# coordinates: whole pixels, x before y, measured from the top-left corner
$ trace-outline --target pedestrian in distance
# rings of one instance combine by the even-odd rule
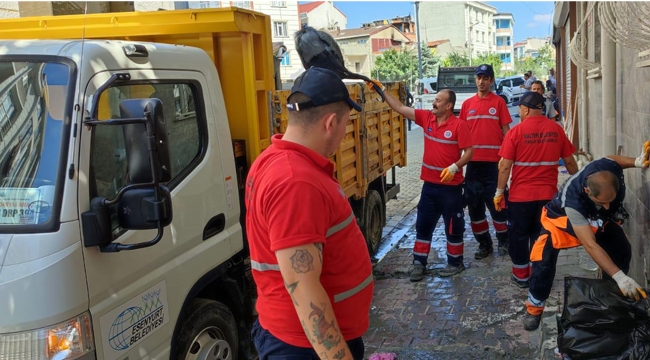
[[[288,125],[284,135],[274,135],[270,146],[254,162],[247,177],[245,199],[247,212],[246,221],[252,271],[258,294],[256,309],[259,315],[253,326],[252,335],[260,360],[297,358],[304,359],[363,359],[364,347],[362,336],[369,327],[369,312],[373,291],[372,267],[364,238],[355,220],[355,216],[345,194],[334,176],[334,167],[329,159],[345,136],[351,110],[362,111],[361,107],[350,98],[347,88],[339,77],[330,70],[313,67],[308,69],[296,79],[288,99]]]
[[[504,100],[489,89],[494,82],[494,72],[492,66],[487,64],[481,64],[475,70],[475,79],[478,93],[463,103],[459,118],[466,121],[471,131],[474,154],[466,169],[465,180],[465,198],[474,236],[479,244],[479,250],[475,254],[475,259],[483,259],[493,254],[493,244],[486,216],[486,208],[490,211],[498,242],[498,253],[503,256],[508,254],[508,238],[505,212],[497,212],[492,201],[497,187],[499,152],[505,135],[509,129],[509,125],[512,121],[508,108]]]
[[[424,152],[421,173],[421,178],[424,182],[419,203],[417,207],[416,230],[416,240],[413,252],[414,258],[409,280],[414,282],[422,280],[427,270],[427,262],[434,230],[440,217],[443,217],[447,242],[447,266],[436,270],[436,275],[443,277],[453,276],[465,270],[463,259],[464,247],[463,238],[464,230],[463,181],[462,168],[472,159],[473,151],[470,130],[466,122],[459,119],[453,114],[456,97],[455,93],[448,89],[443,89],[436,94],[431,111],[414,109],[403,104],[397,99],[385,92],[386,101],[391,108],[406,118],[415,119],[415,123],[424,129]],[[383,86],[378,82],[367,84],[373,89]]]
[[[524,329],[529,331],[538,328],[546,300],[550,293],[556,270],[556,266],[559,250],[582,246],[603,272],[603,278],[615,281],[623,295],[636,299],[645,298],[646,294],[636,281],[626,275],[628,271],[631,258],[631,247],[626,235],[619,224],[624,220],[626,212],[622,206],[626,191],[622,169],[635,168],[649,168],[650,141],[646,141],[642,146],[641,153],[637,158],[611,155],[607,157],[591,162],[567,179],[551,201],[542,209],[541,220],[542,228],[540,236],[535,243],[531,252],[532,271],[525,315],[522,320]]]
[[[507,133],[499,153],[500,157],[498,183],[493,202],[497,211],[507,212],[509,243],[509,252],[512,262],[511,279],[515,285],[526,289],[529,285],[530,271],[530,251],[541,230],[540,216],[543,208],[553,197],[557,191],[558,173],[558,159],[564,159],[569,174],[577,173],[577,165],[573,156],[575,149],[560,126],[543,115],[544,97],[536,92],[528,92],[520,99],[519,110],[521,122]],[[507,202],[504,198],[507,183],[512,173]],[[505,201],[508,209],[502,209]]]
[[[543,84],[541,80],[537,80],[532,83],[531,89],[532,91],[538,93],[544,97],[544,102],[542,110],[544,115],[548,118],[555,121],[557,119],[558,115],[554,107],[553,100],[549,97],[553,94],[546,94],[545,89]]]

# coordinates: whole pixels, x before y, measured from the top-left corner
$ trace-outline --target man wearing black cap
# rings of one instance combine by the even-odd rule
[[[530,251],[541,230],[540,218],[543,206],[552,199],[557,190],[558,172],[558,159],[563,158],[570,174],[577,172],[577,165],[572,155],[575,149],[560,126],[543,115],[543,105],[546,99],[538,92],[528,92],[522,96],[519,106],[519,112],[522,122],[507,133],[499,153],[500,157],[498,183],[493,202],[496,210],[507,212],[509,241],[509,252],[512,262],[511,279],[515,285],[524,288],[529,286],[530,270]],[[512,177],[507,202],[507,211],[503,209],[505,188],[512,170]]]
[[[363,359],[364,347],[361,337],[369,327],[369,312],[373,291],[372,268],[366,244],[349,203],[334,175],[334,168],[328,157],[334,153],[345,136],[351,110],[362,111],[361,107],[350,98],[346,86],[333,71],[312,67],[297,78],[288,100],[289,120],[285,135],[273,135],[271,145],[253,163],[246,181],[246,227],[249,241],[252,272],[257,288],[258,297],[256,308],[259,316],[252,329],[252,335],[261,360],[295,358]]]
[[[472,230],[479,245],[479,250],[475,254],[475,259],[483,259],[493,254],[493,245],[485,212],[487,207],[491,214],[498,241],[499,255],[507,255],[508,238],[505,212],[497,212],[494,207],[492,199],[497,187],[499,152],[502,142],[512,120],[507,107],[503,99],[492,92],[490,88],[494,81],[494,72],[492,66],[487,64],[481,64],[475,70],[478,93],[464,102],[462,106],[459,118],[466,121],[469,125],[472,135],[474,154],[466,169],[465,194]]]

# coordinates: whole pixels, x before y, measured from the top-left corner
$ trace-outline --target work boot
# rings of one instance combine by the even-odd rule
[[[479,246],[479,250],[475,253],[475,259],[480,260],[492,255],[493,251],[493,247],[491,246],[488,248],[482,247],[484,246]]]
[[[525,330],[530,331],[534,330],[538,328],[541,321],[541,314],[539,315],[533,315],[529,313],[526,311],[525,315],[523,317],[522,322]]]
[[[437,271],[437,275],[441,277],[449,277],[460,273],[465,270],[465,267],[463,263],[459,264],[461,265],[455,266],[449,264],[444,268],[440,269]]]
[[[410,281],[413,282],[417,282],[422,280],[426,271],[426,267],[420,263],[416,261],[413,265],[410,274]]]
[[[505,243],[499,243],[498,248],[498,253],[500,256],[504,256],[508,255],[508,242],[503,242]]]
[[[528,280],[523,281],[516,279],[512,273],[510,278],[512,283],[521,288],[528,288],[530,284]]]

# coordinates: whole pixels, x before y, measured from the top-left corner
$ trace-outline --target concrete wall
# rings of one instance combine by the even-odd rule
[[[341,29],[347,29],[347,17],[334,7],[333,3],[330,0],[325,2],[308,13],[308,25],[317,29],[325,29],[329,27],[338,27]]]
[[[16,18],[20,17],[19,6],[18,2],[0,2],[0,18]]]
[[[140,11],[144,12],[149,11],[157,11],[160,9],[171,10],[175,9],[173,1],[133,1],[135,11]]]
[[[464,20],[466,16],[464,2],[420,2],[419,9],[420,30],[421,42],[428,43],[426,42],[444,39],[449,39],[453,46],[464,46],[467,40],[468,27]]]

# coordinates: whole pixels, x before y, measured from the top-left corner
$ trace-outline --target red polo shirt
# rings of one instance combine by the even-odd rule
[[[275,251],[307,244],[322,243],[323,266],[320,280],[331,301],[339,326],[346,341],[362,336],[369,326],[369,311],[373,290],[372,268],[366,243],[347,198],[333,175],[335,169],[329,159],[303,146],[283,140],[281,135],[273,135],[272,145],[261,154],[252,165],[246,181],[246,223],[252,270],[258,293],[256,307],[262,327],[284,342],[295,346],[308,348],[312,347],[304,332],[280,272]]]
[[[456,172],[453,179],[449,182],[441,184],[440,175],[443,170],[460,159],[462,155],[462,149],[468,148],[472,146],[470,131],[467,123],[459,119],[451,114],[447,121],[439,126],[437,124],[437,118],[432,112],[425,110],[415,110],[415,123],[424,129],[424,151],[423,162],[421,172],[421,180],[435,184],[452,185],[457,185],[462,183],[464,179],[461,171]]]
[[[514,161],[512,172],[512,177],[509,195],[509,201],[516,202],[522,202],[552,199],[557,191],[558,173],[558,159],[570,156],[575,152],[575,148],[568,139],[561,126],[544,116],[534,116],[526,119],[521,123],[509,130],[505,138],[499,155],[505,159]]]
[[[500,159],[498,153],[504,138],[502,127],[511,123],[512,120],[505,102],[502,98],[491,92],[484,98],[480,98],[477,94],[463,102],[459,118],[468,122],[471,133],[474,150],[472,161],[498,162]]]

